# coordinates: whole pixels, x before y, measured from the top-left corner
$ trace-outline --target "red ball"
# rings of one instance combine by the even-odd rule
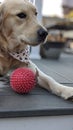
[[[21,94],[25,93],[28,93],[29,92],[35,87],[36,83],[36,77],[32,70],[28,68],[19,68],[15,70],[14,70],[11,75],[10,78],[10,85],[12,89],[18,93],[23,93]]]

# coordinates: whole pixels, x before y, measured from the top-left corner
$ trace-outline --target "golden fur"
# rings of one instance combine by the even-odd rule
[[[56,82],[54,79],[40,71],[38,67],[30,61],[28,65],[17,60],[11,56],[10,56],[9,52],[16,52],[21,50],[27,46],[28,45],[32,45],[34,46],[40,44],[40,43],[42,40],[43,39],[43,41],[45,40],[47,33],[46,33],[45,38],[43,35],[41,39],[41,41],[38,37],[38,33],[37,33],[40,28],[46,32],[46,29],[41,25],[39,23],[37,20],[37,15],[36,17],[37,12],[35,7],[27,0],[5,0],[0,6],[0,74],[3,75],[7,73],[11,68],[15,67],[15,68],[24,66],[29,67],[36,73],[36,69],[38,73],[38,80],[37,80],[40,87],[46,88],[49,92],[49,89],[53,93],[65,99],[67,99],[73,97],[73,87],[70,87],[62,85]],[[22,13],[22,18],[20,18],[20,13]],[[24,19],[23,17],[24,14]],[[40,34],[41,36],[41,33]],[[43,38],[44,37],[44,40]]]
[[[30,3],[26,0],[19,0],[21,1],[15,0],[5,0],[0,6],[0,74],[4,74],[10,69],[14,66],[18,66],[17,67],[25,65],[25,63],[21,63],[20,61],[14,59],[10,56],[8,52],[11,51],[9,52],[13,51],[17,51],[21,50],[27,46],[27,44],[35,46],[35,45],[39,44],[37,38],[37,34],[38,28],[39,30],[41,26],[42,27],[38,22],[36,16],[36,12],[37,12],[35,7]],[[18,16],[17,18],[17,14],[22,13],[20,12],[23,12],[28,16],[24,19],[20,19]]]

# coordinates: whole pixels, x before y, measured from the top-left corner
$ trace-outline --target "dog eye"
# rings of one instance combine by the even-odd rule
[[[22,19],[26,18],[28,16],[24,13],[20,13],[16,15],[18,16],[18,17]]]
[[[38,13],[39,12],[35,12],[36,17]]]

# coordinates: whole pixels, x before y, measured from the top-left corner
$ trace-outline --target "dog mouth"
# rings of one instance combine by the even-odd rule
[[[21,43],[25,45],[34,46],[40,45],[40,44],[44,43],[45,44],[47,40],[48,39],[44,37],[42,38],[38,38],[34,40],[33,39],[29,40],[21,39]]]
[[[33,41],[29,42],[31,41],[27,41],[23,39],[21,39],[21,43],[25,45],[34,46],[40,45],[39,44],[38,40],[36,43]]]
[[[44,31],[42,32],[41,28],[37,33],[38,34],[34,37],[29,37],[22,35],[24,34],[20,35],[20,38],[19,38],[21,42],[21,44],[26,45],[35,46],[40,45],[40,44],[45,42],[47,35],[48,34],[47,31],[42,30]]]
[[[25,44],[26,45],[30,44],[28,43],[30,42],[23,40],[25,39],[21,39],[21,43]]]
[[[45,43],[46,39],[47,38],[41,37],[43,38],[38,38],[38,44]]]

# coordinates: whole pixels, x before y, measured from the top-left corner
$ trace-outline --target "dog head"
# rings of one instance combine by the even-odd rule
[[[45,28],[41,25],[39,23],[37,19],[37,11],[35,7],[27,0],[5,0],[0,6],[0,40],[1,38],[0,44],[4,45],[4,47],[10,50],[14,50],[16,48],[24,48],[28,43],[28,45],[32,45],[34,46],[39,44],[44,41],[48,33],[47,32]]]

